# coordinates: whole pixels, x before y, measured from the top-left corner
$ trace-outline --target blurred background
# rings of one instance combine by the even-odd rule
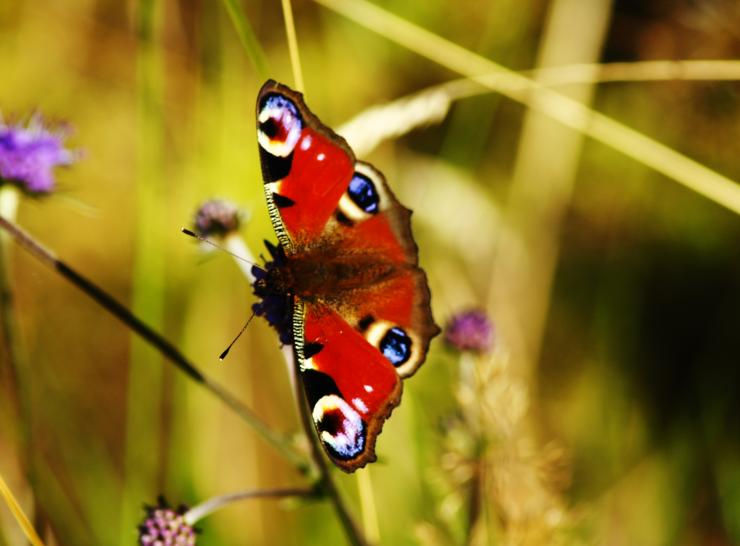
[[[385,142],[364,157],[381,169],[404,204],[414,210],[414,233],[431,287],[435,317],[440,326],[465,309],[483,308],[494,325],[491,349],[462,354],[439,337],[378,440],[379,461],[368,468],[361,496],[356,475],[334,475],[367,536],[383,544],[740,544],[740,217],[728,207],[687,188],[665,174],[483,87],[476,95],[453,101],[442,119]],[[35,110],[75,128],[66,145],[83,152],[77,164],[57,172],[58,189],[50,197],[22,198],[16,221],[49,248],[127,305],[281,433],[301,431],[288,378],[275,333],[260,320],[253,323],[223,364],[216,359],[247,318],[253,298],[249,284],[226,253],[206,253],[180,232],[206,198],[225,197],[247,211],[240,233],[256,255],[273,235],[263,198],[254,127],[255,94],[267,76],[294,85],[280,2],[45,0],[0,3],[0,110],[5,121],[25,121]],[[3,350],[0,392],[0,472],[48,544],[135,544],[143,506],[163,494],[172,504],[192,504],[231,491],[305,484],[302,475],[220,401],[189,380],[77,289],[9,241],[4,241],[14,308],[16,357]],[[497,63],[536,78],[535,68],[658,60],[733,60],[740,54],[740,7],[735,0],[562,0],[426,2],[387,0],[374,5]],[[587,77],[564,77],[551,87],[734,180],[740,180],[740,86],[727,70],[697,81],[688,73],[660,82],[655,68],[621,64]],[[365,109],[461,76],[400,44],[410,31],[381,20],[380,35],[336,12],[337,6],[359,13],[356,2],[295,0],[293,6],[308,105],[326,124],[337,127]],[[253,500],[229,506],[198,523],[202,545],[340,544],[345,538],[328,502]],[[6,506],[0,506],[0,546],[25,543]]]

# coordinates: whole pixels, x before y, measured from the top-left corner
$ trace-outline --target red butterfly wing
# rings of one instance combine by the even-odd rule
[[[345,471],[351,471],[374,460],[374,444],[384,421],[400,400],[402,385],[400,378],[388,361],[337,313],[330,308],[320,305],[304,306],[304,331],[305,341],[302,349],[303,357],[301,370],[308,401],[320,439],[327,453],[334,462]],[[300,312],[300,303],[295,311]]]
[[[383,423],[400,399],[402,377],[411,376],[424,360],[431,338],[440,331],[432,319],[425,273],[418,267],[417,248],[411,235],[410,212],[398,202],[381,174],[367,163],[358,162],[344,140],[321,123],[306,107],[301,94],[269,80],[260,91],[257,108],[258,136],[267,203],[273,225],[287,258],[281,289],[295,299],[293,327],[294,346],[319,436],[329,457],[341,468],[350,472],[375,459],[374,444]]]
[[[298,237],[302,240],[319,237],[342,195],[346,191],[354,169],[354,156],[345,142],[320,123],[306,107],[300,94],[272,81],[268,81],[259,92],[257,112],[259,149],[266,195],[271,218],[281,243],[289,254]]]

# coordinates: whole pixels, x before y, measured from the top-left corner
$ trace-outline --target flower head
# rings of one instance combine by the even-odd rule
[[[221,237],[238,230],[242,214],[238,207],[234,204],[226,200],[220,199],[213,199],[203,203],[197,211],[194,220],[194,227],[197,234],[203,237],[216,236]]]
[[[196,542],[196,529],[187,522],[184,515],[187,509],[185,506],[181,506],[176,510],[171,508],[161,496],[157,506],[152,507],[146,506],[147,517],[139,527],[139,545],[144,546],[194,546]]]
[[[271,286],[271,278],[275,271],[280,269],[286,263],[286,256],[282,245],[275,246],[265,240],[266,247],[271,258],[263,267],[253,266],[252,270],[255,280],[253,287],[254,294],[261,300],[253,304],[252,309],[255,315],[264,317],[278,332],[281,343],[288,345],[293,343],[292,316],[292,299],[290,295],[282,294]]]
[[[444,336],[446,343],[460,351],[468,351],[481,353],[486,352],[491,348],[493,337],[493,326],[484,311],[474,309],[459,313],[453,316],[445,327]]]
[[[53,169],[58,166],[66,166],[72,164],[76,159],[77,154],[65,148],[63,142],[69,131],[64,129],[52,131],[45,126],[40,115],[33,115],[26,128],[20,124],[9,125],[0,120],[0,183],[13,182],[29,193],[40,194],[51,192],[55,185]]]

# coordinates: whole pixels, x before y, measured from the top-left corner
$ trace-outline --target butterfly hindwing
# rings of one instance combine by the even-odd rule
[[[335,217],[347,216],[352,222],[337,220],[326,227],[331,234],[339,231],[342,244],[349,248],[362,248],[366,252],[377,252],[384,261],[394,264],[393,274],[377,283],[356,289],[349,297],[351,305],[345,306],[354,313],[347,318],[363,332],[364,337],[390,360],[401,377],[409,377],[423,363],[430,341],[439,331],[432,318],[430,306],[430,296],[425,273],[418,266],[418,249],[412,237],[410,221],[411,211],[401,205],[387,184],[382,174],[369,164],[357,161],[355,165],[355,172],[352,182],[340,201]],[[392,346],[400,348],[409,345],[407,353],[395,358],[392,354]]]
[[[301,373],[313,419],[321,442],[330,458],[343,470],[351,471],[375,460],[374,445],[383,423],[400,400],[402,386],[400,378],[388,361],[336,312],[329,307],[317,305],[306,305],[303,312],[304,338],[303,346],[297,349],[301,363]]]
[[[258,138],[266,198],[271,219],[290,268],[289,278],[294,281],[293,339],[316,429],[328,456],[343,470],[352,471],[375,459],[374,443],[386,418],[401,399],[402,379],[413,374],[425,359],[431,338],[440,333],[432,318],[426,275],[418,265],[418,250],[411,233],[410,211],[400,204],[382,176],[372,165],[357,160],[346,142],[318,120],[305,105],[301,94],[270,80],[260,90],[257,107]]]

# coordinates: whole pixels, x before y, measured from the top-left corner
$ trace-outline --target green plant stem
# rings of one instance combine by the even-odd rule
[[[156,329],[162,329],[165,321],[166,260],[162,251],[164,228],[163,202],[164,198],[164,117],[163,42],[164,2],[156,0],[137,0],[135,4],[136,52],[136,178],[133,194],[135,207],[134,236],[135,243],[132,262],[130,307],[132,311]],[[119,513],[120,533],[120,546],[127,546],[124,532],[136,526],[139,503],[161,487],[165,470],[163,453],[167,450],[168,438],[163,417],[166,413],[168,379],[159,354],[137,336],[131,335],[128,361],[122,500]]]
[[[332,478],[318,439],[313,423],[297,365],[292,357],[293,362],[289,363],[293,370],[293,384],[295,396],[302,426],[311,446],[310,453],[315,466],[319,473],[319,487],[324,491],[332,505],[341,523],[349,542],[354,546],[367,546],[368,543],[350,513]]]
[[[18,421],[22,422],[23,411],[19,391],[19,368],[18,364],[19,352],[15,335],[16,327],[14,308],[14,297],[10,280],[11,271],[10,262],[10,253],[7,247],[7,235],[2,235],[0,239],[0,311],[2,323],[2,328],[0,332],[2,336],[2,344],[8,364],[3,371],[8,374],[5,383],[9,390],[8,396],[13,409],[17,413]],[[17,189],[6,187],[0,188],[0,213],[14,220],[17,208],[18,200]],[[24,427],[19,427],[19,437],[22,444],[26,442],[27,431],[20,430]]]
[[[294,20],[293,16],[291,0],[282,0],[282,7],[290,56],[292,70],[293,70],[294,83],[297,90],[301,92],[305,92],[305,86],[301,66]]]
[[[240,3],[238,0],[223,0],[224,5],[245,51],[252,62],[258,74],[262,79],[266,78],[269,71],[265,55],[259,43]]]
[[[380,533],[378,517],[371,477],[371,468],[367,467],[356,473],[360,505],[361,519],[365,536],[368,542],[373,543],[380,543]]]
[[[244,500],[259,498],[314,497],[318,494],[316,488],[274,488],[276,489],[250,490],[216,496],[201,503],[189,509],[184,515],[186,522],[190,525],[192,525],[215,511],[220,509],[232,503]]]
[[[474,544],[476,528],[479,523],[482,512],[481,502],[484,497],[483,488],[483,470],[485,466],[484,452],[481,448],[485,441],[481,405],[474,402],[465,405],[463,409],[468,429],[475,444],[475,453],[473,463],[473,471],[467,492],[467,505],[468,511],[465,532],[465,544]],[[470,352],[465,351],[460,354],[458,366],[459,372],[459,380],[457,396],[458,400],[480,400],[484,394],[481,388],[478,369],[481,363],[478,357]]]
[[[26,425],[24,404],[21,399],[19,376],[20,372],[19,359],[19,349],[15,333],[17,329],[15,320],[14,299],[10,278],[11,273],[10,260],[10,252],[7,246],[8,236],[4,235],[0,237],[0,312],[2,343],[7,364],[0,372],[0,379],[5,375],[4,382],[8,392],[8,401],[18,420],[17,432],[21,450],[24,454],[21,458],[24,462],[29,463],[28,452],[29,431]],[[11,219],[15,218],[18,202],[18,194],[15,188],[5,186],[0,189],[0,212]]]
[[[355,546],[367,546],[368,543],[351,515],[331,476],[318,440],[308,405],[292,347],[284,346],[282,351],[294,392],[301,424],[305,434],[310,444],[310,455],[318,475],[316,483],[319,492],[324,493],[332,505],[337,515],[350,543]],[[250,268],[244,268],[238,257],[242,255],[253,256],[246,244],[238,235],[234,234],[229,237],[230,242],[227,248],[235,258],[236,262],[250,283],[255,282]]]
[[[33,443],[33,429],[31,417],[31,405],[27,391],[28,382],[22,380],[22,355],[17,333],[16,313],[11,278],[11,255],[7,243],[9,238],[4,233],[0,237],[0,320],[2,324],[2,345],[5,349],[6,363],[5,372],[0,371],[0,379],[7,373],[5,385],[8,390],[8,402],[16,416],[17,422],[16,431],[21,469],[29,483],[33,496],[33,515],[35,527],[43,530],[48,522],[37,491],[37,472],[35,455],[31,447]],[[17,188],[7,185],[0,188],[0,214],[15,220],[20,195]]]
[[[475,462],[470,487],[468,494],[468,507],[469,509],[466,530],[466,544],[474,544],[476,530],[481,519],[482,511],[482,504],[485,498],[484,483],[485,479],[484,476],[485,462],[482,456],[478,456]]]
[[[155,348],[167,359],[190,378],[205,388],[222,401],[277,450],[300,471],[305,474],[307,470],[306,460],[293,449],[282,435],[274,431],[251,410],[230,393],[199,370],[172,344],[131,312],[109,294],[56,257],[15,224],[0,216],[0,228],[9,233],[13,239],[36,258],[71,282]]]
[[[736,60],[667,60],[601,63],[580,63],[538,68],[522,73],[548,87],[568,85],[576,83],[637,82],[660,81],[735,81],[740,79],[740,61]]]
[[[398,138],[418,128],[440,122],[446,117],[453,102],[468,98],[497,92],[493,86],[485,86],[476,78],[460,78],[431,86],[383,104],[367,108],[337,128],[336,132],[347,140],[358,157],[368,156],[382,141]],[[690,82],[703,81],[740,81],[740,61],[687,60],[683,61],[648,61],[624,63],[576,64],[540,68],[517,73],[535,80],[545,87],[553,87],[577,84],[603,84],[611,82],[624,82],[628,83],[682,81]],[[481,78],[496,79],[496,73],[491,73]],[[520,87],[523,92],[530,84],[524,82]]]
[[[5,502],[11,512],[26,536],[29,542],[33,546],[44,546],[43,542],[36,532],[9,488],[0,474],[0,496]]]

